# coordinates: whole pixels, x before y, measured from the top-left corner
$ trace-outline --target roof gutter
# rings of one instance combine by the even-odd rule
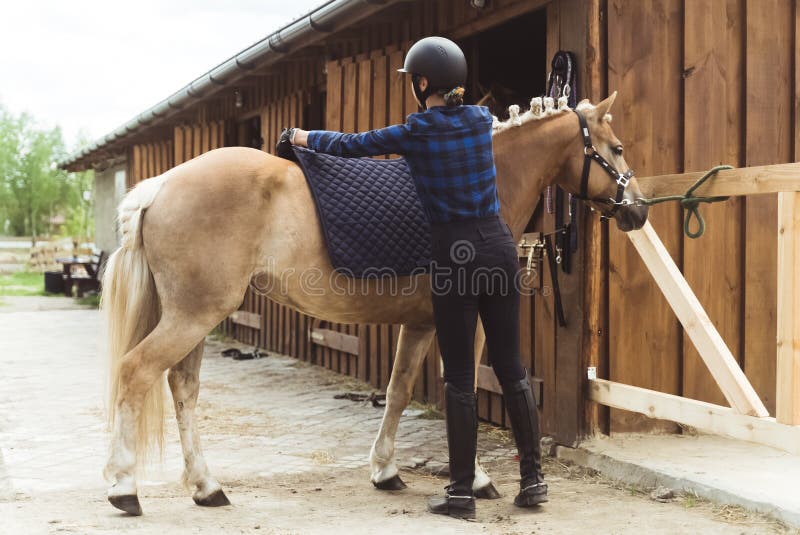
[[[230,58],[105,136],[97,140],[88,147],[72,154],[58,163],[61,168],[85,168],[87,162],[81,162],[95,153],[140,132],[149,127],[171,117],[195,104],[221,87],[226,86],[241,79],[254,70],[273,64],[287,55],[324,38],[328,34],[339,31],[366,18],[390,5],[408,0],[329,0],[306,15],[295,20]]]

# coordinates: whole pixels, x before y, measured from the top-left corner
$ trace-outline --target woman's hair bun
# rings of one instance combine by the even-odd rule
[[[463,99],[465,92],[464,87],[458,86],[443,95],[445,103],[449,106],[455,106],[463,104]]]

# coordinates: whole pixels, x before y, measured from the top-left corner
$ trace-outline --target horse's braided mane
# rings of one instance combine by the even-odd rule
[[[509,118],[505,121],[501,121],[495,116],[493,116],[492,132],[494,135],[514,127],[520,126],[528,122],[538,120],[573,110],[568,105],[568,100],[566,96],[558,98],[557,104],[552,97],[535,97],[530,101],[530,109],[520,115],[520,107],[515,104],[508,107]],[[583,100],[577,105],[576,109],[580,111],[588,111],[596,107],[587,100]],[[610,114],[605,114],[604,121],[611,122],[612,118]]]

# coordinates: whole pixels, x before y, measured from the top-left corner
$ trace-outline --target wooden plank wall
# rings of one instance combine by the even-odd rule
[[[173,154],[173,140],[169,139],[161,139],[161,140],[132,145],[128,151],[128,169],[126,175],[126,181],[128,189],[132,187],[142,180],[159,175],[163,173],[175,165]]]
[[[254,89],[243,89],[244,101],[238,113],[261,109],[262,131],[266,150],[272,151],[281,127],[301,123],[296,103],[308,98],[307,91],[321,81],[307,72],[313,69],[326,74],[322,82],[327,95],[325,124],[313,126],[348,132],[366,130],[404,121],[407,114],[418,111],[405,77],[397,73],[409,44],[422,35],[455,33],[463,37],[486,26],[482,20],[490,15],[501,19],[540,7],[547,2],[540,0],[496,0],[483,13],[470,8],[466,2],[450,0],[435,3],[421,2],[397,6],[362,32],[360,38],[341,38],[326,48],[336,58],[320,66],[311,61],[280,69],[275,76],[254,78]],[[261,316],[262,328],[258,330],[228,321],[222,327],[242,341],[294,356],[367,381],[377,388],[386,388],[389,379],[399,331],[398,325],[345,325],[322,322],[274,304],[250,291],[241,309]],[[538,375],[539,367],[534,361],[534,353],[555,372],[555,342],[546,340],[555,332],[551,297],[538,304],[534,298],[523,302],[523,357],[525,364]],[[438,351],[434,344],[415,386],[414,399],[436,403],[440,401],[441,384]],[[308,339],[308,330],[312,325],[359,337],[359,355],[353,355],[311,343]],[[496,423],[504,423],[504,411],[501,396],[482,390],[479,395],[480,416]],[[225,102],[198,112],[197,118],[226,117],[234,111],[229,97]],[[544,335],[538,336],[533,332],[535,309],[538,305]],[[548,404],[552,415],[548,421],[556,422],[556,402]],[[297,101],[286,95],[294,91]]]
[[[259,116],[264,150],[272,151],[281,127],[293,125],[349,131],[358,131],[404,121],[407,114],[417,110],[405,78],[395,72],[402,64],[408,44],[425,35],[438,34],[463,39],[506,20],[548,5],[547,0],[492,0],[484,10],[476,10],[463,0],[443,0],[435,2],[408,2],[392,6],[356,31],[332,36],[322,44],[264,72],[255,71],[234,88],[222,88],[203,103],[182,112],[169,140],[169,166],[178,164],[219,145],[236,143],[233,135],[239,122]],[[266,300],[251,288],[241,306],[249,322],[260,321],[260,329],[226,319],[222,326],[225,332],[246,343],[293,356],[363,379],[378,389],[387,387],[400,326],[390,325],[341,325],[324,323]],[[524,365],[544,381],[543,428],[546,432],[560,430],[567,444],[575,441],[578,426],[575,398],[580,393],[578,359],[565,354],[559,363],[552,293],[545,292],[522,300],[522,356]],[[437,403],[442,399],[438,349],[432,347],[414,390],[414,398]],[[358,356],[328,348],[308,340],[311,327],[331,330],[358,337]],[[505,415],[501,396],[482,389],[479,394],[480,416],[502,425]],[[324,124],[306,124],[303,114],[312,97],[321,91],[327,93]],[[581,5],[580,0],[554,0],[547,14],[550,30],[560,26],[557,6],[566,2],[565,12],[572,13]],[[570,24],[563,24],[563,40],[556,30],[549,42],[548,55],[563,46],[571,46]],[[580,344],[580,320],[575,331],[560,351],[572,354]],[[579,314],[580,287],[578,282],[569,298],[574,314]],[[543,214],[536,222],[537,228],[554,228],[553,215]],[[569,407],[559,407],[557,383],[571,399]],[[131,176],[143,178],[142,170]]]
[[[608,0],[608,90],[620,90],[614,111],[614,129],[624,142],[627,162],[641,175],[704,170],[721,163],[742,166],[790,162],[798,139],[794,119],[797,103],[795,22],[800,14],[795,0],[710,0],[699,2],[676,0]],[[682,235],[682,214],[675,205],[660,206],[650,211],[653,224],[771,413],[775,410],[777,200],[774,194],[732,200],[702,209],[707,222],[706,236],[694,241]],[[723,403],[721,393],[626,238],[612,228],[609,239],[610,379],[705,401]],[[672,429],[671,423],[645,421],[629,413],[612,410],[611,431]]]

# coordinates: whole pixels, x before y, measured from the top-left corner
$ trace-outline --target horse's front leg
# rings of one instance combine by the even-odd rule
[[[184,458],[185,467],[183,477],[184,484],[195,490],[193,497],[196,504],[203,506],[224,506],[230,504],[220,485],[210,474],[201,449],[199,434],[196,427],[195,414],[200,384],[199,375],[204,346],[201,342],[182,360],[169,370],[168,381],[172,394]]]
[[[370,452],[371,480],[375,487],[382,490],[399,490],[406,487],[399,476],[395,458],[395,439],[400,417],[410,401],[414,385],[422,363],[433,339],[435,329],[433,325],[415,325],[403,324],[400,330],[397,350],[387,392],[385,410],[380,429]]]
[[[497,499],[501,496],[494,486],[490,478],[481,465],[476,454],[475,463],[475,472],[473,484],[473,490],[475,497],[486,499]],[[475,388],[477,392],[478,377],[485,341],[485,332],[481,321],[479,317],[477,324],[474,342],[475,376]]]

